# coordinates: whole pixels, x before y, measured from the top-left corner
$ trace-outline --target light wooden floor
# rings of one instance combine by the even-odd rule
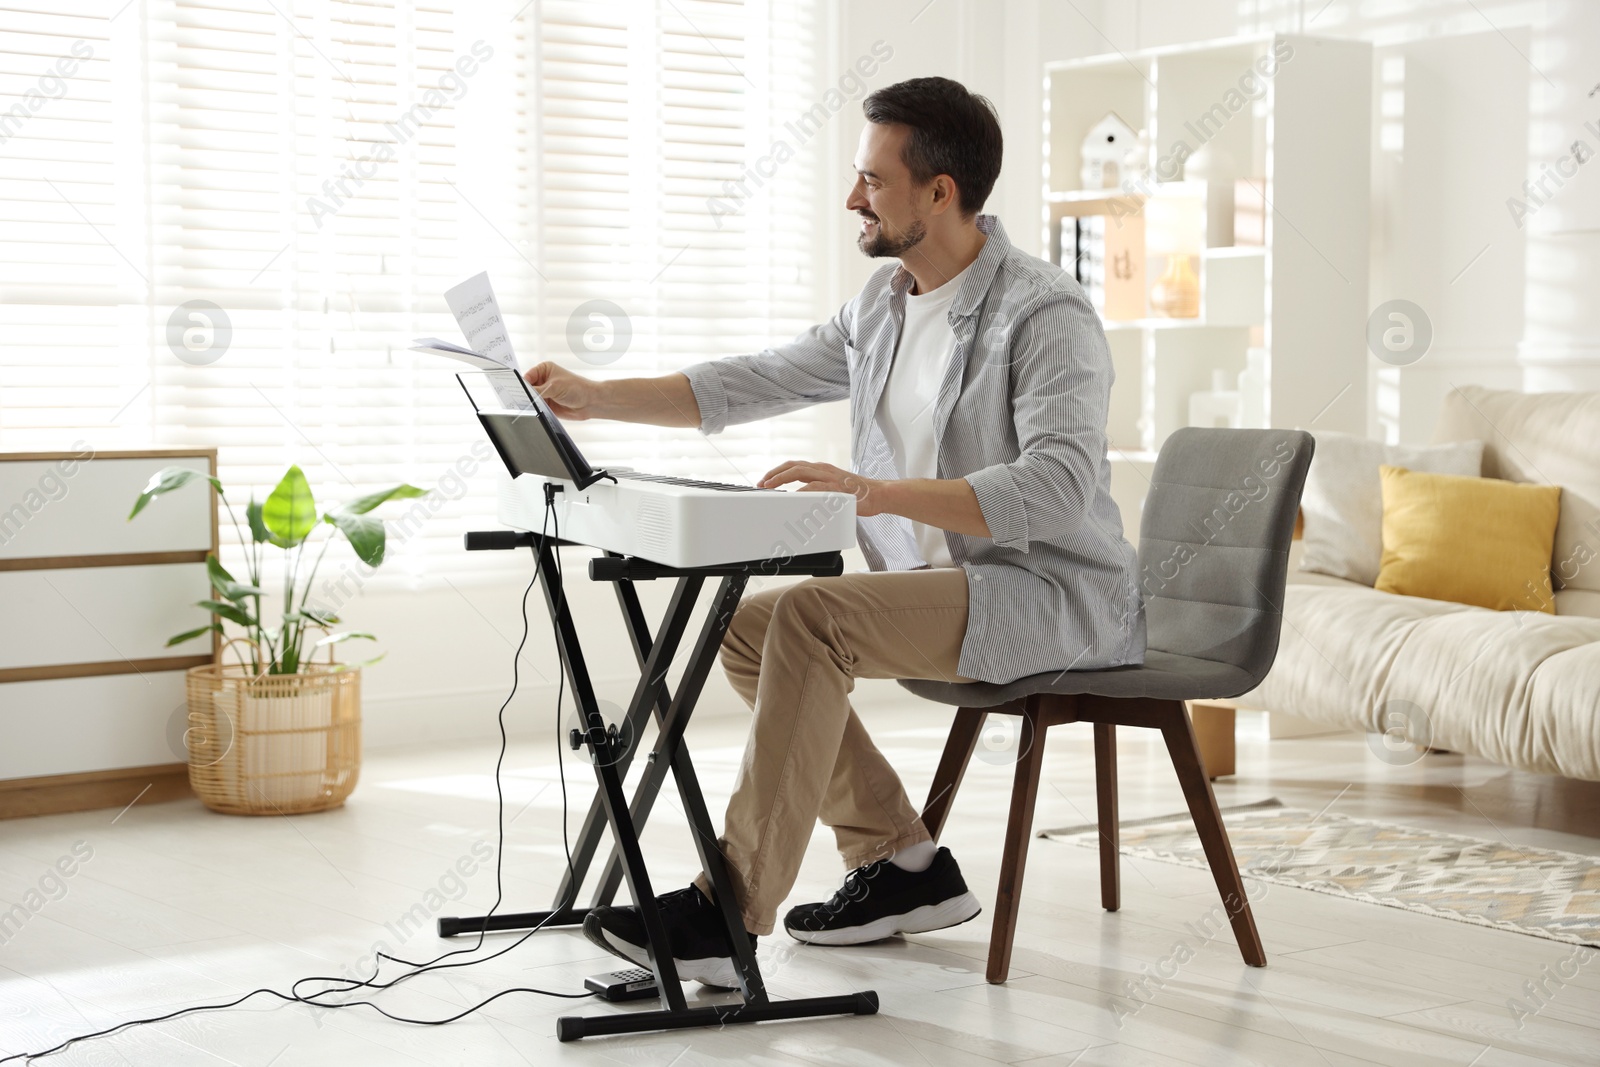
[[[307,1007],[257,999],[246,1007],[138,1028],[43,1061],[52,1064],[436,1064],[932,1064],[1390,1064],[1491,1065],[1600,1062],[1600,958],[1594,958],[1520,1026],[1507,1003],[1573,953],[1564,945],[1276,886],[1260,886],[1256,913],[1271,962],[1263,971],[1244,967],[1228,932],[1208,942],[1194,932],[1216,899],[1207,873],[1125,858],[1123,911],[1100,911],[1094,853],[1076,846],[1033,842],[1014,972],[1004,988],[983,982],[988,915],[955,930],[850,949],[803,948],[778,934],[759,949],[772,991],[781,997],[876,988],[884,1005],[880,1015],[556,1043],[555,1016],[626,1009],[516,993],[449,1027],[406,1027],[361,1008],[316,1015]],[[351,972],[380,940],[417,961],[456,945],[398,926],[404,914],[479,914],[495,897],[492,865],[456,883],[455,864],[495,841],[491,747],[464,746],[369,753],[361,786],[346,809],[317,816],[250,820],[211,815],[193,801],[0,823],[0,899],[19,902],[31,888],[50,898],[0,949],[0,1055],[46,1046],[68,1035],[311,975]],[[1600,853],[1594,821],[1600,789],[1518,775],[1476,760],[1437,755],[1402,769],[1377,761],[1360,738],[1267,741],[1260,717],[1242,716],[1238,777],[1217,784],[1223,805],[1276,796],[1287,804],[1407,822],[1513,843]],[[494,962],[422,977],[380,997],[390,1012],[439,1018],[512,985],[577,990],[583,976],[615,965],[574,932],[543,932]],[[563,862],[553,744],[517,745],[508,761],[507,904],[513,911],[548,906]],[[1002,737],[974,760],[946,836],[975,891],[991,901],[1011,769]],[[920,802],[951,714],[879,686],[862,687],[868,723]],[[1053,730],[1036,826],[1088,823],[1094,816],[1088,727]],[[1123,817],[1180,812],[1183,804],[1162,750],[1135,730],[1122,730]],[[713,811],[720,814],[743,741],[743,720],[700,721],[689,736]],[[695,867],[676,798],[662,804],[644,843],[660,890],[686,885]],[[791,901],[823,898],[841,876],[829,833],[819,829]],[[593,788],[588,764],[568,753],[574,828]],[[58,884],[47,872],[79,842],[93,854]]]

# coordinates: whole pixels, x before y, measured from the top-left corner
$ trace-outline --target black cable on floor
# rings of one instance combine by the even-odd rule
[[[514,993],[529,993],[566,999],[584,999],[596,995],[592,992],[564,993],[530,987],[508,988],[454,1015],[441,1019],[415,1019],[392,1014],[371,1000],[325,1001],[318,998],[363,988],[383,991],[419,974],[487,962],[515,949],[571,904],[577,889],[568,833],[568,799],[561,745],[561,707],[564,699],[565,665],[560,672],[555,712],[557,765],[562,789],[562,835],[567,864],[569,891],[567,899],[559,903],[548,917],[504,949],[483,958],[443,964],[443,960],[480,950],[486,937],[488,921],[503,902],[504,800],[501,772],[508,745],[504,716],[520,685],[520,657],[531,632],[526,603],[542,572],[538,558],[552,520],[559,542],[559,523],[552,498],[547,504],[539,544],[534,546],[535,572],[521,598],[522,633],[513,662],[513,685],[497,714],[501,743],[495,770],[497,805],[496,899],[473,946],[450,951],[422,964],[384,953],[377,952],[373,976],[365,980],[328,976],[309,976],[295,981],[287,994],[264,986],[228,1002],[188,1007],[154,1017],[130,1020],[102,1030],[72,1037],[51,1048],[31,1053],[16,1053],[0,1058],[0,1065],[16,1060],[29,1061],[54,1054],[80,1042],[113,1035],[135,1026],[155,1024],[194,1013],[225,1010],[262,995],[293,1003],[301,1003],[323,1008],[369,1007],[389,1019],[414,1025],[437,1026],[448,1024],[478,1011],[494,1001]],[[414,968],[388,981],[376,981],[384,959]],[[308,994],[301,994],[298,987],[309,982],[339,983]],[[557,582],[565,586],[559,551],[556,555]]]

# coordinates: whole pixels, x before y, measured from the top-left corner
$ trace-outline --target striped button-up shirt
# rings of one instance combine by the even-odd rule
[[[978,226],[988,237],[948,312],[956,343],[932,409],[940,478],[965,478],[971,485],[992,537],[945,532],[952,559],[968,576],[968,624],[957,670],[967,678],[1000,683],[1035,673],[1143,663],[1145,621],[1136,581],[1137,553],[1124,537],[1118,508],[1111,498],[1106,426],[1113,369],[1102,326],[1080,286],[1059,268],[1014,249],[994,216],[978,216]],[[897,478],[893,456],[875,417],[901,331],[912,275],[893,263],[884,267],[831,319],[784,345],[756,353],[686,367],[705,433],[825,401],[851,400],[853,469],[867,478]],[[886,514],[858,519],[858,540],[872,570],[902,570],[923,566],[908,519]]]

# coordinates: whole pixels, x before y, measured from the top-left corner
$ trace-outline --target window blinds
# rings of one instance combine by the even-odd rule
[[[290,462],[300,463],[328,503],[403,480],[439,491],[401,527],[379,580],[418,579],[495,565],[460,552],[460,531],[493,524],[496,475],[449,364],[405,350],[412,337],[458,337],[441,293],[470,274],[488,269],[524,366],[546,357],[595,376],[663,373],[695,360],[762,349],[831,312],[816,301],[818,159],[803,152],[714,210],[770,148],[777,127],[816,101],[817,5],[776,0],[535,0],[531,4],[138,0],[111,18],[101,3],[0,8],[0,288],[0,448],[218,445],[224,484],[267,490]],[[801,414],[703,439],[697,433],[595,423],[573,427],[594,460],[737,480],[817,448],[817,418]],[[596,352],[583,338],[588,329],[631,333],[625,353]],[[595,321],[581,312],[595,300],[621,310]],[[72,76],[43,82],[66,56]],[[20,103],[25,121],[4,122]]]
[[[790,338],[831,310],[817,306],[815,279],[819,170],[814,159],[796,159],[730,212],[728,195],[771,147],[777,125],[813,104],[817,89],[815,4],[711,2],[609,7],[580,0],[550,0],[542,4],[541,83],[545,97],[540,230],[548,269],[539,317],[544,351],[569,351],[570,309],[595,299],[609,300],[627,312],[633,334],[628,356],[590,368],[602,376],[665,372],[701,359],[753,351]],[[757,477],[777,461],[814,450],[813,418],[803,417],[735,429],[710,440],[680,434],[660,437],[652,462],[661,470],[737,481]],[[575,429],[580,443],[608,462],[627,462],[638,455],[636,428],[595,423]]]
[[[125,398],[120,363],[129,354],[120,347],[128,329],[138,332],[144,284],[141,268],[118,255],[114,245],[130,242],[132,221],[118,217],[116,156],[119,139],[111,74],[109,28],[96,5],[84,0],[5,10],[0,31],[0,330],[0,443],[9,448],[68,447],[110,419]]]

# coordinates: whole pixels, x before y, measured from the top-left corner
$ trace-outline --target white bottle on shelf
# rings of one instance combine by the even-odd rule
[[[1251,347],[1246,350],[1246,368],[1238,374],[1237,380],[1239,400],[1240,426],[1244,428],[1267,428],[1266,400],[1268,388],[1268,350],[1260,347]]]

